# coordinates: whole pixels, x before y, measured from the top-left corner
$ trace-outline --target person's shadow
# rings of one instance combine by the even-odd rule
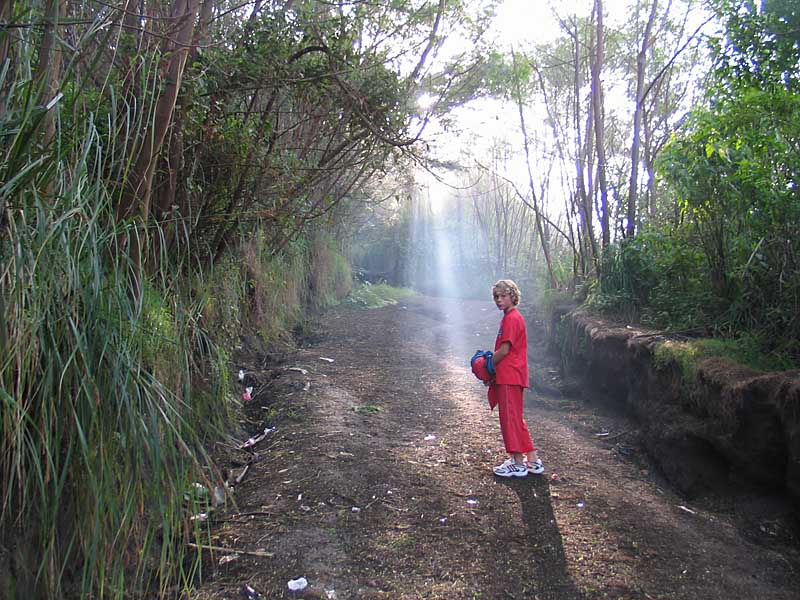
[[[547,476],[531,475],[521,479],[509,478],[496,478],[496,482],[509,488],[518,496],[522,513],[522,520],[526,528],[526,545],[522,559],[524,575],[520,573],[520,594],[510,594],[518,600],[548,600],[583,600],[585,596],[569,575],[560,532],[553,512],[550,494],[550,484]]]

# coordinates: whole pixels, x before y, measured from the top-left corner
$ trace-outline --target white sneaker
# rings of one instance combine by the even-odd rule
[[[494,474],[501,477],[524,477],[528,475],[528,470],[524,464],[518,464],[513,462],[505,463],[493,468]]]
[[[541,459],[537,459],[530,463],[526,458],[523,463],[527,469],[529,473],[538,474],[544,473],[544,468],[543,463]],[[505,466],[513,463],[513,459],[509,458],[502,464]]]
[[[545,469],[544,468],[543,463],[541,459],[537,459],[532,462],[525,462],[525,466],[530,473],[537,474],[543,474]]]

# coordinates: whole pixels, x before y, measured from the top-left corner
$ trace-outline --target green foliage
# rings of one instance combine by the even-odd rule
[[[691,329],[713,325],[710,320],[717,302],[711,294],[703,254],[696,248],[687,230],[669,231],[644,231],[634,238],[622,240],[607,247],[601,259],[599,282],[589,294],[588,304],[598,310],[617,314],[630,321],[640,321],[649,325],[675,330]]]
[[[142,347],[141,351],[143,363],[148,369],[154,369],[161,361],[163,355],[172,355],[179,340],[175,319],[166,300],[155,288],[150,282],[145,282],[141,303],[142,307],[141,318],[141,330],[136,337],[142,339]]]
[[[178,31],[169,19],[140,19],[141,31],[122,25],[138,20],[120,6],[67,3],[15,3],[0,43],[0,265],[0,430],[4,450],[0,455],[0,544],[17,580],[0,584],[35,597],[178,597],[201,564],[198,556],[186,554],[187,544],[208,534],[190,517],[203,507],[194,484],[210,489],[217,475],[201,444],[216,434],[229,416],[228,354],[219,348],[233,346],[241,333],[257,333],[268,342],[284,339],[306,309],[328,306],[349,291],[352,279],[339,242],[348,236],[335,209],[358,206],[349,195],[359,181],[372,175],[406,138],[416,81],[404,81],[390,54],[395,39],[414,49],[425,45],[438,6],[392,2],[379,11],[358,3],[348,8],[348,18],[331,6],[300,1],[290,11],[269,2],[247,20],[241,7],[218,6],[207,28],[193,32],[205,42],[177,54],[168,48]],[[133,7],[147,15],[161,14],[170,3],[144,2]],[[49,6],[63,11],[54,27],[41,26]],[[170,60],[187,56],[187,68],[173,79]],[[176,102],[160,103],[171,84],[180,85]],[[43,43],[55,32],[54,55]],[[460,12],[460,3],[446,3],[448,11]]]
[[[234,346],[240,336],[257,336],[265,343],[289,343],[293,330],[306,318],[307,310],[324,308],[337,303],[348,294],[352,286],[352,277],[349,265],[333,239],[323,231],[313,231],[309,240],[302,236],[278,255],[271,254],[263,231],[259,231],[243,243],[240,252],[227,254],[206,273],[198,293],[203,300],[203,320],[205,327],[214,332],[217,341],[227,347]]]
[[[316,308],[324,308],[336,304],[349,293],[352,287],[352,273],[349,264],[338,247],[338,243],[329,235],[322,231],[317,231],[312,238],[309,251],[308,263],[310,268],[309,283],[309,303]]]
[[[571,306],[576,303],[573,294],[566,290],[552,289],[546,289],[541,295],[541,297],[536,304],[541,314],[548,315],[554,314],[558,309],[558,307]]]
[[[743,335],[735,339],[709,338],[700,339],[693,342],[697,349],[700,357],[719,357],[762,371],[783,371],[797,368],[798,363],[792,359],[790,353],[778,351],[765,351],[764,340],[748,335]]]
[[[216,480],[213,464],[205,455],[200,436],[221,430],[229,416],[224,375],[207,384],[199,375],[219,368],[222,356],[196,321],[200,308],[182,286],[186,254],[178,253],[141,281],[141,293],[132,289],[134,264],[123,249],[125,241],[142,232],[131,224],[115,222],[114,191],[107,174],[123,172],[102,130],[119,130],[116,113],[108,112],[102,126],[81,110],[87,100],[68,87],[60,105],[71,118],[48,145],[41,144],[43,115],[28,80],[6,81],[11,70],[3,70],[0,84],[8,110],[0,113],[0,152],[0,203],[3,207],[0,285],[0,436],[4,446],[0,458],[0,542],[16,579],[9,584],[33,597],[76,597],[109,598],[163,596],[190,580],[200,563],[186,554],[186,541],[206,535],[191,517],[193,507],[184,505],[184,492],[196,481]],[[144,255],[160,261],[159,252],[150,252],[154,240],[164,240],[164,231],[156,225],[142,241]],[[29,57],[18,55],[13,75],[21,77],[30,72]]]
[[[800,200],[797,187],[800,176],[800,51],[787,28],[795,12],[777,1],[761,13],[752,3],[735,3],[724,0],[714,3],[726,24],[725,38],[714,42],[716,65],[707,107],[695,109],[661,154],[657,170],[680,209],[681,224],[671,231],[651,231],[609,247],[602,257],[600,281],[591,300],[595,305],[653,325],[675,330],[691,329],[715,334],[721,340],[704,344],[742,363],[780,368],[800,361],[800,321],[796,318],[800,301],[800,238],[795,234],[800,218]]]
[[[305,240],[298,240],[282,254],[275,256],[270,253],[263,237],[257,235],[249,241],[244,252],[247,281],[247,291],[246,316],[242,324],[241,334],[257,332],[265,343],[288,340],[292,329],[302,316],[304,307],[304,295],[308,278]]]
[[[752,303],[752,299],[763,296],[764,290],[748,290],[745,285],[753,285],[748,278],[732,278],[748,295],[751,303],[747,304],[742,300],[733,302],[715,293],[708,259],[691,228],[687,226],[672,232],[645,232],[633,239],[611,245],[604,254],[601,264],[599,281],[590,292],[587,303],[596,310],[630,321],[672,331],[713,334],[718,336],[714,342],[705,342],[698,356],[717,355],[760,369],[785,369],[798,362],[798,349],[796,340],[775,329],[777,319],[787,327],[792,327],[788,304],[779,309],[782,298],[771,298],[773,309],[769,314],[772,320],[745,322],[733,319],[744,310],[753,318],[760,305]],[[759,285],[768,286],[769,282],[764,281]],[[712,353],[713,343],[719,344]]]
[[[798,11],[795,3],[778,0],[769,0],[763,3],[762,10],[755,1],[739,2],[735,0],[713,0],[712,5],[725,24],[724,38],[711,40],[715,58],[716,75],[720,84],[713,91],[715,97],[734,97],[738,94],[737,90],[752,88],[768,91],[788,90],[794,93],[800,92],[800,50],[798,28]]]
[[[389,26],[390,14],[399,18],[395,35],[421,36],[420,22],[430,18],[431,6],[412,12],[402,2],[373,13],[357,5],[350,7],[347,19],[323,6],[296,6],[290,11],[264,9],[243,28],[238,22],[221,19],[212,23],[212,33],[226,42],[208,47],[190,68],[197,75],[196,102],[187,116],[187,135],[203,148],[197,155],[191,178],[193,189],[199,191],[203,209],[226,218],[198,220],[195,235],[210,242],[210,250],[220,256],[221,241],[229,241],[237,229],[236,218],[255,210],[270,217],[257,225],[268,232],[272,252],[306,233],[311,240],[316,223],[339,206],[352,204],[345,190],[385,168],[385,160],[397,150],[392,142],[402,143],[412,110],[412,86],[402,80],[384,43],[374,43],[375,26]],[[324,293],[314,295],[328,303],[333,296]],[[240,230],[252,232],[251,225],[244,222]]]
[[[353,278],[351,266],[344,255],[337,251],[332,257],[331,272],[328,294],[329,301],[328,304],[332,304],[340,300],[349,293],[353,285]]]
[[[233,255],[227,255],[219,261],[211,264],[202,281],[195,293],[203,307],[202,314],[203,321],[208,330],[213,330],[218,342],[224,347],[230,347],[238,337],[241,331],[243,320],[242,312],[246,295],[246,282],[242,276],[239,263]]]
[[[397,304],[400,299],[414,295],[413,291],[407,288],[399,288],[390,286],[387,284],[379,284],[373,285],[368,283],[364,283],[356,287],[349,295],[346,299],[346,303],[364,308],[376,308],[389,305]]]
[[[196,347],[198,333],[188,320],[176,319],[175,313],[188,311],[175,292],[149,282],[141,303],[130,293],[127,261],[108,262],[121,232],[109,227],[108,204],[100,186],[93,188],[100,196],[60,194],[62,202],[52,205],[41,202],[36,191],[49,182],[38,180],[34,188],[17,199],[28,203],[29,211],[12,214],[4,250],[9,268],[3,274],[0,303],[7,308],[3,325],[3,360],[0,366],[0,398],[2,402],[2,436],[6,443],[0,464],[5,494],[0,513],[0,534],[8,548],[8,536],[15,536],[19,554],[14,557],[20,586],[53,594],[70,590],[83,596],[111,597],[162,592],[191,574],[198,564],[185,560],[185,540],[202,535],[183,503],[183,492],[194,481],[212,477],[199,463],[204,453],[197,433],[224,425],[226,411],[223,396],[189,392],[190,366],[217,362],[213,346]],[[48,577],[48,573],[74,573],[77,579]],[[194,421],[200,413],[210,420],[199,424]],[[43,565],[42,571],[27,571],[33,565]]]
[[[761,371],[782,371],[797,368],[797,363],[791,361],[784,355],[764,352],[763,341],[750,336],[745,335],[736,339],[702,338],[680,341],[668,340],[657,345],[654,352],[654,363],[657,368],[666,368],[672,365],[677,365],[685,382],[691,382],[695,377],[699,363],[706,358],[720,358]]]
[[[800,176],[800,156],[796,151],[800,138],[800,97],[785,91],[768,92],[749,89],[735,99],[696,114],[682,137],[675,139],[665,151],[660,169],[682,204],[685,222],[703,251],[709,284],[721,312],[716,325],[733,332],[747,332],[755,336],[776,341],[799,338],[800,324],[796,317],[800,294],[800,271],[797,267],[800,256],[800,241],[795,233],[800,216],[796,182]]]

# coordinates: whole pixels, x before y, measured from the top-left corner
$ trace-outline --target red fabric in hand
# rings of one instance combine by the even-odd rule
[[[486,366],[486,361],[485,357],[481,356],[472,362],[471,368],[473,373],[480,380],[486,382],[490,381],[491,377]]]

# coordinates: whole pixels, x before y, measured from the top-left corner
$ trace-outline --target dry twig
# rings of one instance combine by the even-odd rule
[[[202,544],[189,543],[188,547],[202,551],[205,550],[215,552],[220,552],[237,554],[268,558],[274,557],[274,553],[262,551],[241,550],[210,545],[200,545]]]

